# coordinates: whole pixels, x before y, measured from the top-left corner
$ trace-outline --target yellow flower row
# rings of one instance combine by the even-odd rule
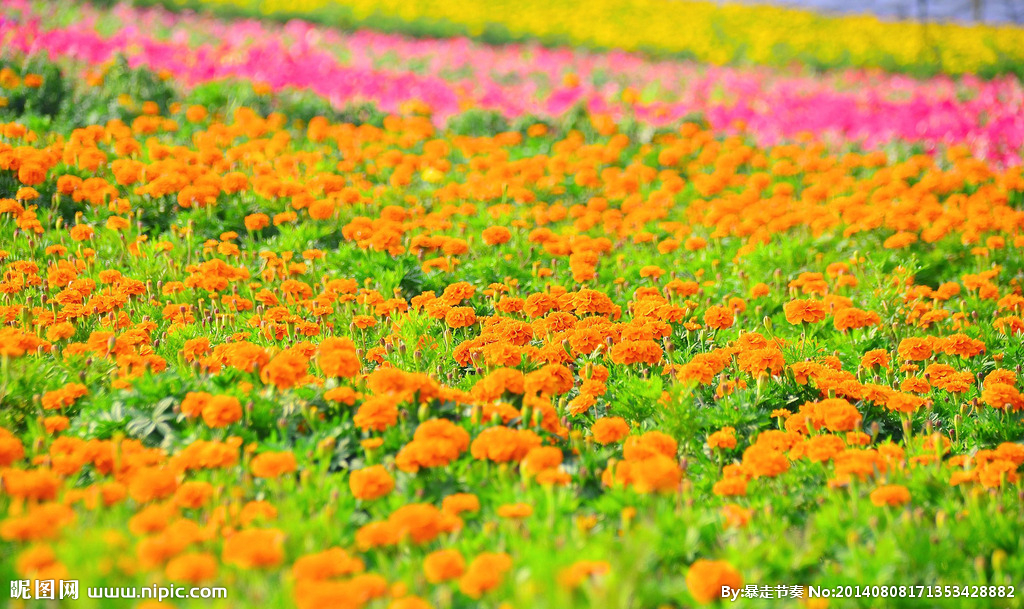
[[[953,74],[976,73],[987,75],[1020,71],[1024,60],[1024,28],[1005,26],[930,24],[885,21],[869,16],[831,17],[807,11],[764,6],[750,6],[674,0],[166,0],[173,5],[227,9],[269,16],[302,16],[326,23],[380,27],[430,34],[451,34],[452,30],[493,40],[529,38],[587,46],[690,56],[715,64],[738,62],[779,65],[797,61],[815,66],[876,67],[918,73],[944,72]]]

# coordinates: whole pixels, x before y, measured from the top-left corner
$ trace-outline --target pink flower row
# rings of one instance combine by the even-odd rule
[[[969,77],[958,80],[945,77],[922,80],[876,72],[847,70],[813,76],[796,68],[788,70],[704,66],[687,61],[655,61],[623,52],[600,53],[526,45],[492,47],[462,39],[424,40],[365,31],[349,34],[295,20],[283,26],[252,20],[223,21],[202,16],[120,6],[106,12],[90,7],[77,8],[83,18],[68,27],[52,22],[50,16],[34,13],[28,0],[8,0],[0,11],[0,41],[5,49],[101,64],[121,52],[134,64],[167,71],[186,86],[231,77],[269,84],[274,90],[291,87],[311,90],[339,106],[366,100],[394,112],[405,102],[416,99],[429,105],[440,122],[470,106],[494,110],[512,119],[526,114],[556,118],[577,103],[619,119],[629,116],[651,125],[667,124],[694,113],[702,113],[716,130],[733,131],[740,125],[766,146],[805,134],[837,142],[855,141],[872,149],[893,142],[921,143],[928,147],[965,143],[978,156],[1000,164],[1019,164],[1024,146],[1024,86],[1012,77],[989,81]],[[117,24],[112,37],[98,35],[98,23]]]

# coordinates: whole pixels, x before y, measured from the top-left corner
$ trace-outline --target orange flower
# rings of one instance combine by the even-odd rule
[[[911,414],[921,407],[925,405],[925,400],[918,396],[911,394],[899,392],[895,392],[888,397],[885,406],[890,410],[907,414]]]
[[[503,244],[507,242],[511,239],[511,233],[508,228],[501,226],[493,226],[486,229],[482,232],[482,236],[484,243],[491,246]]]
[[[19,167],[17,173],[18,180],[26,186],[35,186],[41,184],[46,181],[46,176],[47,170],[38,164],[31,162],[26,162]],[[74,233],[71,235],[74,237]]]
[[[854,406],[844,399],[835,398],[821,401],[816,404],[817,415],[821,419],[828,430],[835,432],[844,432],[856,430],[863,418]]]
[[[460,553],[454,549],[444,549],[429,554],[424,558],[423,571],[426,578],[430,583],[436,584],[460,577],[465,571],[465,561]]]
[[[887,485],[879,487],[872,492],[870,496],[871,502],[877,506],[899,506],[905,504],[910,501],[911,497],[909,490],[903,486],[899,485]]]
[[[417,428],[412,441],[402,448],[396,457],[396,466],[403,471],[415,472],[422,467],[439,467],[448,465],[469,448],[470,437],[468,432],[446,419],[431,419],[420,424]]]
[[[498,462],[520,461],[528,454],[531,449],[540,446],[541,438],[531,430],[517,430],[501,426],[484,429],[471,444],[471,454],[477,459]]]
[[[528,474],[535,474],[546,469],[558,467],[563,462],[563,454],[560,448],[550,446],[548,447],[539,447],[531,449],[523,459],[521,467],[522,471]]]
[[[342,548],[335,547],[324,551],[306,555],[296,560],[291,571],[297,581],[318,581],[362,572],[365,568],[363,561],[352,556]]]
[[[711,449],[721,448],[722,449],[734,449],[738,443],[735,436],[735,429],[731,427],[723,427],[722,429],[709,435],[708,440],[708,444]]]
[[[655,492],[668,493],[677,492],[682,478],[682,472],[677,461],[673,458],[661,454],[657,454],[640,460],[622,462],[621,464],[629,466],[628,482],[637,493],[646,494]]]
[[[630,428],[627,422],[621,417],[603,417],[595,421],[591,428],[591,432],[595,442],[604,445],[621,441],[629,434]]]
[[[260,372],[261,379],[265,383],[272,384],[279,388],[284,389],[296,386],[307,375],[309,362],[307,357],[295,349],[287,349],[277,354]]]
[[[415,503],[402,506],[392,513],[387,522],[398,539],[408,538],[412,542],[418,544],[426,543],[438,537],[441,533],[450,532],[461,526],[461,519],[447,512],[443,512],[432,505],[423,503]]]
[[[725,522],[725,528],[741,528],[746,526],[753,514],[752,510],[744,508],[736,504],[726,504],[722,509],[721,513]]]
[[[653,340],[625,340],[618,343],[612,347],[610,354],[612,361],[617,364],[628,364],[642,363],[653,364],[657,363],[662,359],[663,351],[661,347]]]
[[[297,470],[297,463],[294,454],[290,452],[266,452],[260,454],[253,458],[250,467],[253,475],[259,478],[276,478],[287,473],[293,472]]]
[[[768,285],[762,282],[763,283],[758,283],[751,287],[750,294],[750,298],[753,299],[761,298],[770,294],[770,289]]]
[[[286,535],[278,529],[245,529],[235,533],[226,539],[223,547],[222,558],[225,563],[232,564],[244,569],[271,568],[280,565],[284,559],[283,543]]]
[[[389,494],[394,488],[394,480],[382,465],[375,465],[351,472],[349,480],[349,485],[353,495],[358,499],[365,500],[372,500]]]
[[[354,424],[364,431],[373,430],[382,432],[398,422],[399,412],[394,398],[390,396],[376,396],[364,401],[358,409],[353,419]]]
[[[824,320],[827,316],[827,308],[824,302],[811,299],[799,299],[788,302],[784,306],[785,316],[788,322],[795,325],[806,323],[815,323]]]
[[[522,519],[527,518],[533,514],[533,508],[529,504],[523,503],[516,503],[514,504],[508,504],[499,506],[497,510],[498,515],[503,518],[514,519]]]
[[[1005,409],[1014,411],[1024,409],[1024,397],[1016,388],[1009,384],[994,382],[990,382],[986,380],[982,394],[982,400],[989,406],[1000,410]]]
[[[473,559],[465,573],[459,580],[459,589],[468,596],[475,599],[481,598],[484,594],[500,585],[506,572],[512,568],[512,561],[510,555],[503,553],[489,553],[485,552]]]
[[[978,469],[978,480],[986,487],[993,488],[1001,486],[1005,483],[1014,484],[1019,480],[1019,476],[1016,471],[1020,463],[1003,459],[999,459],[986,464]]]
[[[881,322],[880,316],[876,312],[866,311],[852,307],[845,307],[835,312],[834,317],[834,327],[841,332],[845,332],[846,330],[867,327],[877,325]]]
[[[178,486],[177,478],[174,472],[167,469],[157,467],[141,468],[133,474],[129,486],[129,494],[136,502],[141,503],[168,497],[174,494]]]
[[[212,554],[205,552],[190,552],[175,557],[168,563],[165,571],[168,578],[173,581],[184,582],[192,584],[198,584],[212,580],[216,577],[218,569],[216,558]]]
[[[63,416],[50,416],[43,420],[44,426],[48,434],[54,435],[68,429],[70,422],[68,418]],[[2,446],[4,438],[0,438],[0,466],[3,466],[3,454],[4,450]]]
[[[476,323],[476,316],[474,310],[470,307],[459,306],[450,308],[445,315],[445,321],[449,327],[456,328],[467,327]]]
[[[738,571],[725,561],[714,561],[699,559],[690,566],[686,578],[686,584],[692,597],[699,603],[708,604],[722,597],[722,588],[737,589],[743,587],[743,581]]]
[[[921,361],[929,359],[933,353],[933,339],[930,337],[925,338],[911,337],[902,340],[899,344],[897,350],[901,359],[909,361]]]
[[[201,415],[203,410],[213,397],[211,394],[204,392],[188,392],[182,402],[180,407],[182,414],[188,417],[196,417]]]
[[[710,306],[704,314],[704,322],[707,327],[718,330],[725,329],[732,327],[734,323],[734,317],[731,310],[720,306]]]
[[[174,500],[177,505],[184,508],[195,509],[202,507],[210,498],[213,494],[214,489],[210,483],[201,481],[188,481],[179,486],[175,493]]]
[[[258,231],[270,225],[270,219],[268,215],[261,213],[247,215],[244,220],[244,223],[248,231]]]
[[[351,339],[330,337],[324,339],[320,344],[317,362],[322,372],[329,377],[340,377],[351,378],[358,374],[361,368],[354,343]]]
[[[744,450],[743,459],[743,466],[756,476],[775,477],[789,470],[790,463],[783,453],[766,445],[756,444]]]
[[[861,360],[861,367],[867,369],[871,369],[875,367],[888,368],[890,363],[890,355],[886,350],[880,349],[876,349],[866,352]]]
[[[225,427],[241,419],[243,414],[241,405],[238,399],[232,396],[221,396],[212,396],[203,407],[201,412],[204,421],[209,427],[214,428]]]
[[[91,239],[94,235],[95,231],[91,226],[83,224],[78,224],[71,228],[70,233],[71,238],[76,241],[83,241]]]
[[[480,502],[476,495],[465,493],[457,493],[459,494],[450,495],[443,500],[442,504],[442,508],[445,512],[456,515],[466,512],[476,512],[480,510]]]

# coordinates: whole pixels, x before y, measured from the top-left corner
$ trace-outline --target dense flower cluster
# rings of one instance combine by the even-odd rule
[[[29,105],[0,128],[0,567],[17,579],[79,579],[85,586],[226,585],[231,607],[367,608],[684,607],[717,602],[723,586],[798,584],[1014,585],[1024,567],[1024,525],[1020,513],[1024,418],[1019,361],[1024,354],[1024,177],[1020,164],[993,162],[952,141],[925,154],[831,146],[816,139],[769,142],[691,121],[640,133],[605,112],[586,114],[568,127],[532,121],[513,129],[467,134],[443,128],[420,103],[399,108],[375,124],[285,114],[268,95],[257,109],[182,92],[165,107],[146,99],[116,100],[92,124],[74,125]],[[5,101],[51,86],[55,68],[13,57],[0,71]],[[74,82],[81,100],[105,99],[104,72]],[[69,28],[40,35],[45,40],[82,40],[84,32]],[[1013,607],[1009,599],[989,598],[977,606]],[[17,33],[24,25],[0,21],[0,31]]]
[[[24,15],[20,21],[0,21],[0,38],[8,48],[88,63],[90,78],[102,79],[102,67],[120,53],[136,66],[145,66],[188,86],[229,78],[249,79],[268,90],[309,89],[338,107],[369,100],[387,112],[428,111],[438,126],[467,109],[492,111],[511,121],[533,116],[554,120],[581,106],[611,122],[632,120],[651,125],[670,125],[699,114],[718,132],[749,134],[762,146],[814,136],[828,145],[858,143],[872,149],[887,144],[921,144],[929,151],[951,144],[967,145],[975,156],[1001,165],[1020,164],[1024,148],[1024,89],[1015,77],[985,80],[968,75],[959,80],[940,75],[922,81],[874,72],[848,70],[812,78],[802,69],[745,69],[709,66],[678,60],[653,61],[622,52],[598,53],[524,45],[489,47],[461,39],[421,40],[366,31],[346,34],[294,20],[281,27],[256,22],[226,22],[193,15],[182,17],[158,9],[143,10],[120,6],[109,12],[78,6],[79,18],[71,23],[53,19],[53,12],[36,10],[28,0],[10,0],[4,8]]]
[[[781,66],[797,60],[827,67],[859,66],[914,72],[938,68],[949,73],[1001,72],[1011,66],[1018,70],[1024,58],[1024,35],[1020,28],[890,21],[868,16],[831,17],[804,10],[763,5],[685,0],[560,0],[554,1],[460,0],[165,0],[171,6],[199,6],[258,15],[292,17],[300,15],[335,24],[361,24],[412,32],[461,33],[492,40],[529,38],[552,42],[690,56],[715,65],[738,61]]]

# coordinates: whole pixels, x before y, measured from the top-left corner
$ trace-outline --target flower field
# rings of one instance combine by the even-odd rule
[[[1018,27],[999,26],[896,23],[867,16],[834,18],[803,10],[694,0],[516,0],[164,0],[171,7],[212,9],[221,13],[286,19],[292,16],[348,26],[364,26],[422,36],[468,35],[495,43],[528,40],[611,49],[642,50],[658,55],[685,56],[716,64],[740,61],[754,64],[783,65],[798,62],[818,67],[875,67],[920,74],[950,73],[1021,74],[1024,60],[1024,32]],[[137,0],[139,4],[154,4],[153,0]]]
[[[981,51],[926,80],[877,69],[913,66],[910,50],[896,67],[857,53],[821,74],[800,66],[712,65],[630,52],[654,46],[657,28],[595,26],[583,33],[541,31],[529,24],[564,25],[562,1],[528,6],[508,29],[617,51],[420,38],[295,21],[283,23],[144,8],[10,0],[0,15],[0,575],[11,582],[80,581],[75,602],[1,597],[13,607],[277,607],[358,609],[793,607],[1024,607],[1024,401],[1020,363],[1024,355],[1024,86],[1010,71],[989,79]],[[86,591],[175,586],[224,586],[227,600],[92,598]],[[977,35],[1020,41],[1020,30],[946,26],[948,43],[978,50]],[[438,3],[412,2],[389,12],[415,24],[421,9],[473,30],[480,20],[468,8],[460,22]],[[808,598],[807,587],[885,586],[884,597]],[[608,0],[592,5],[629,23],[647,11]],[[719,17],[752,23],[775,9],[730,7]],[[871,20],[829,18],[839,33]],[[750,587],[733,603],[719,599],[723,586],[737,588]],[[664,47],[719,64],[712,51]],[[367,2],[367,16],[390,7]],[[294,1],[287,10],[321,11]]]

